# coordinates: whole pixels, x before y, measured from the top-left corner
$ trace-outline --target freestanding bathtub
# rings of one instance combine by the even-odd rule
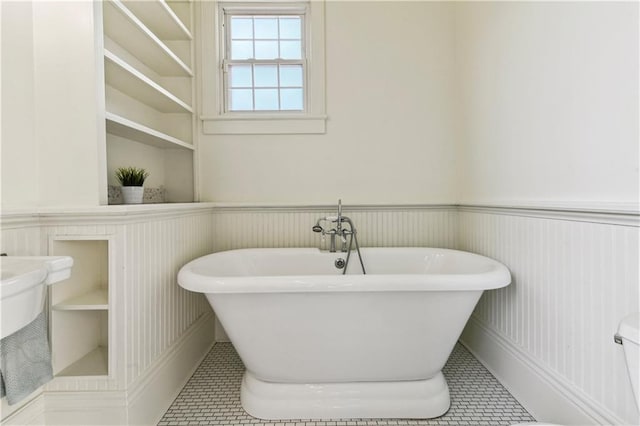
[[[345,276],[333,263],[339,258],[346,258],[346,253],[331,253],[310,248],[290,249],[243,249],[215,253],[191,261],[180,270],[177,281],[185,289],[205,294],[246,367],[241,387],[242,408],[255,417],[267,419],[410,418],[432,418],[444,414],[450,407],[448,387],[441,371],[483,291],[508,286],[511,276],[504,265],[487,257],[455,250],[427,248],[365,248],[361,250],[367,273],[363,275],[356,254],[352,254]]]

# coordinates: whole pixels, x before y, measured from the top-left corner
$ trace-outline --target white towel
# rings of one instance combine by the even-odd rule
[[[47,325],[46,316],[44,312],[26,326],[12,334],[0,340],[0,396],[6,395],[8,404],[13,405],[32,393],[44,384],[53,378],[51,355],[47,334]]]

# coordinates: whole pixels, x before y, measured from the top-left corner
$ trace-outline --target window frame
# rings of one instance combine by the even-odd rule
[[[248,2],[235,0],[229,0],[222,2],[196,2],[201,12],[196,14],[196,24],[200,34],[198,65],[201,71],[199,84],[202,97],[202,131],[206,134],[323,134],[326,130],[325,95],[324,0],[295,1],[289,0]],[[227,28],[225,20],[232,14],[263,15],[268,9],[268,15],[284,15],[304,11],[302,27],[305,49],[303,56],[305,62],[303,74],[304,84],[304,111],[283,110],[269,111],[227,111],[226,75],[225,71],[226,37]]]

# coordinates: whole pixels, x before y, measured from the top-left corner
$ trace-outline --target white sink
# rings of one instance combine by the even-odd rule
[[[46,292],[46,285],[55,283],[66,279],[70,276],[73,259],[67,256],[27,256],[23,257],[3,256],[0,260],[1,279],[0,290],[0,338],[3,338],[17,331],[35,319],[43,311]]]

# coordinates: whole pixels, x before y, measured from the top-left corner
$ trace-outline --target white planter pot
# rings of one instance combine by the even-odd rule
[[[140,204],[143,202],[144,186],[124,186],[121,187],[123,198],[124,204]]]

